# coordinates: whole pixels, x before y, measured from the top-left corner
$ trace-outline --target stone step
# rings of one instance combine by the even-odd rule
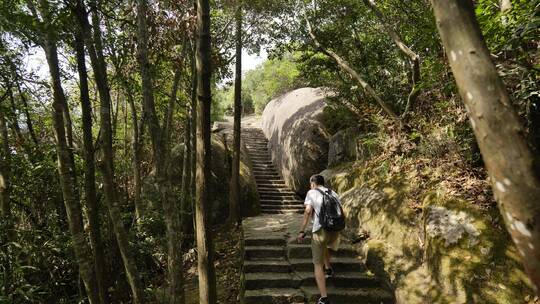
[[[272,185],[277,184],[283,184],[284,186],[285,182],[283,180],[278,178],[274,179],[258,179],[256,174],[255,176],[257,184],[261,185],[268,184]]]
[[[259,193],[264,192],[272,192],[279,193],[288,191],[288,188],[284,186],[275,185],[271,186],[265,185],[263,186],[258,186],[257,188],[259,192]]]
[[[282,273],[262,272],[257,273],[246,273],[245,276],[245,282],[244,282],[246,290],[250,290],[268,288],[299,288],[300,280],[289,273]]]
[[[244,241],[245,246],[280,246],[282,247],[286,245],[286,241],[281,237],[274,237],[252,236],[245,236]]]
[[[283,260],[253,260],[251,261],[244,261],[243,265],[243,269],[244,273],[268,272],[283,273],[289,273],[291,266],[287,261]]]
[[[272,170],[267,170],[263,171],[257,171],[259,172],[254,171],[253,174],[254,177],[256,182],[280,182],[284,183],[285,182],[278,173]]]
[[[252,163],[254,168],[258,168],[258,166],[262,166],[269,165],[273,166],[273,163],[269,160],[252,160]]]
[[[294,213],[301,214],[303,213],[303,209],[283,209],[279,210],[271,209],[261,209],[262,213],[269,214],[290,214]]]
[[[351,288],[338,288],[330,286],[328,288],[328,297],[332,304],[391,304],[395,303],[395,300],[391,293],[381,288],[365,288],[361,287]],[[316,286],[301,287],[306,297],[307,303],[315,303],[319,297],[319,292]]]
[[[274,167],[269,167],[267,168],[254,168],[252,172],[254,173],[254,175],[268,174],[279,175],[279,174],[276,169],[272,168]]]
[[[271,161],[271,160],[270,156],[266,155],[264,156],[250,155],[251,160],[255,163],[255,162],[262,161]]]
[[[272,205],[270,206],[278,205],[297,206],[304,208],[303,207],[303,202],[298,200],[292,200],[272,199],[261,199],[260,202],[261,206],[266,205]]]
[[[253,172],[256,174],[279,174],[278,172],[273,165],[267,165],[259,166],[255,164],[253,166]]]
[[[262,195],[275,196],[280,196],[284,195],[285,196],[287,195],[296,197],[296,193],[293,192],[289,190],[274,190],[268,191],[259,189],[259,195],[264,196]]]
[[[257,187],[260,193],[261,192],[269,191],[272,192],[291,192],[289,188],[285,185],[286,186],[278,185],[258,185]]]
[[[292,304],[292,303],[296,304],[305,303],[304,299],[304,295],[299,289],[289,288],[263,288],[265,289],[250,290],[246,290],[244,296],[244,304]]]
[[[270,172],[265,172],[267,173],[259,174],[255,174],[255,178],[256,182],[275,181],[283,181],[279,175],[279,174],[272,173]]]
[[[287,245],[287,257],[290,259],[295,259],[310,258],[312,257],[311,252],[311,246],[308,244],[296,244],[292,243]],[[357,257],[357,253],[351,245],[347,244],[341,244],[339,250],[332,255],[338,257],[346,257],[353,258]]]
[[[278,199],[287,200],[299,200],[301,201],[298,197],[294,195],[278,193],[266,194],[260,194],[259,192],[260,199],[263,200],[280,200]]]
[[[265,143],[247,143],[245,144],[249,151],[254,149],[261,150],[261,151],[264,150],[268,151],[268,145]]]
[[[267,211],[271,210],[288,211],[304,211],[304,207],[302,205],[298,204],[261,204],[261,210]]]
[[[281,176],[279,174],[276,170],[270,170],[266,169],[264,170],[260,170],[254,171],[254,177],[258,180],[281,180]]]
[[[366,272],[366,268],[364,264],[359,259],[355,258],[333,257],[331,259],[331,264],[336,273],[350,271]],[[290,259],[289,262],[291,266],[294,271],[301,272],[306,271],[311,272],[314,270],[313,263],[311,258],[306,258],[304,259]]]
[[[280,246],[245,246],[244,250],[245,258],[246,260],[259,259],[265,258],[268,259],[273,259],[278,260],[283,258],[284,251],[284,247]]]
[[[372,274],[356,272],[337,272],[334,277],[326,278],[327,286],[332,286],[345,288],[362,287],[380,287],[380,281]],[[307,272],[295,272],[295,275],[299,278],[301,282],[301,286],[316,286],[316,282],[313,271],[309,271]]]

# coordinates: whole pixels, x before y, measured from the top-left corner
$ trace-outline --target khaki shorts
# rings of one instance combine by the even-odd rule
[[[311,245],[312,249],[313,264],[318,265],[323,264],[326,255],[328,251],[324,249],[328,248],[334,251],[338,250],[340,242],[340,232],[329,232],[321,228],[321,229],[313,233]]]

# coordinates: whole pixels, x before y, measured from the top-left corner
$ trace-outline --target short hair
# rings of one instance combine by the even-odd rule
[[[310,177],[310,182],[320,186],[324,186],[325,185],[325,181],[323,176],[319,174],[315,174]]]

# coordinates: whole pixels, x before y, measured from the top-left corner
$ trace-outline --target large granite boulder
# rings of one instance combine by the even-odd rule
[[[356,160],[357,156],[357,145],[358,147],[357,141],[360,132],[359,128],[353,128],[355,127],[339,131],[330,137],[329,143],[328,166],[332,167],[342,163]]]
[[[211,181],[209,189],[209,197],[210,205],[209,212],[211,220],[213,224],[222,224],[229,214],[229,199],[231,172],[233,150],[233,134],[231,128],[225,128],[212,135],[212,172]],[[242,217],[248,217],[260,214],[260,208],[259,197],[255,180],[251,161],[248,155],[247,148],[242,143],[241,147],[240,164],[240,210]]]
[[[222,224],[228,216],[229,206],[230,176],[232,157],[232,130],[229,128],[223,128],[218,132],[212,133],[211,141],[212,145],[212,159],[211,176],[209,188],[209,205],[208,212],[211,224]],[[241,149],[240,176],[240,203],[241,213],[243,217],[253,216],[260,213],[260,207],[259,198],[253,173],[252,165],[246,147],[242,144]],[[161,210],[161,197],[158,190],[154,175],[151,173],[143,179],[143,185],[142,198],[145,205],[151,210]],[[180,193],[180,188],[182,177],[183,156],[185,151],[185,147],[182,143],[173,147],[171,153],[172,160],[170,170],[172,184],[175,192]]]
[[[305,195],[309,187],[309,177],[325,169],[328,161],[328,146],[329,134],[319,119],[326,104],[324,91],[319,88],[302,88],[290,92],[271,101],[266,107],[262,115],[261,127],[268,140],[273,162],[288,186],[300,195]]]

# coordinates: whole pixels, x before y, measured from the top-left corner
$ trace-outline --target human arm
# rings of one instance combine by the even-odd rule
[[[311,205],[307,204],[305,209],[304,212],[302,222],[300,229],[300,231],[298,237],[299,240],[303,239],[305,236],[305,229],[312,215],[313,209]]]

